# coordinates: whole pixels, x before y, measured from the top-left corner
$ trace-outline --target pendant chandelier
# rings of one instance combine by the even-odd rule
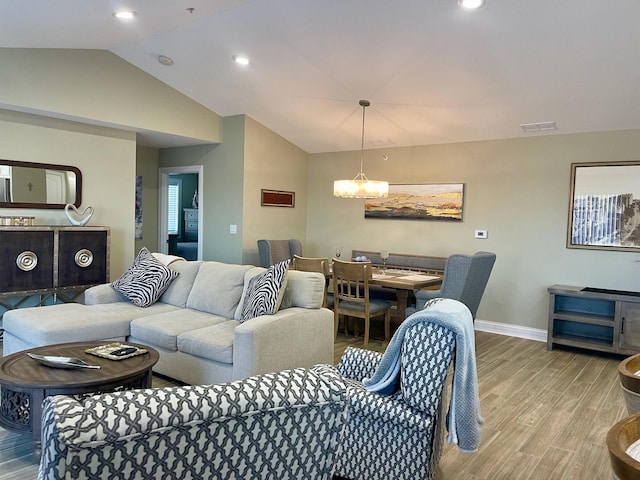
[[[359,105],[363,107],[362,114],[362,132],[360,162],[360,172],[351,180],[338,180],[334,181],[334,196],[345,198],[382,198],[388,196],[388,182],[384,181],[369,180],[363,172],[364,144],[365,112],[366,107],[370,106],[369,100],[360,100]]]

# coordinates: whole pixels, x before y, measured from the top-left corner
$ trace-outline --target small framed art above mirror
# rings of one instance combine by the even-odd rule
[[[70,166],[9,160],[0,160],[0,208],[64,209],[66,204],[72,204],[79,208],[82,198],[82,175],[78,168]]]
[[[611,162],[575,163],[571,165],[571,176],[567,241],[567,248],[597,249],[640,252],[640,161],[632,162]]]

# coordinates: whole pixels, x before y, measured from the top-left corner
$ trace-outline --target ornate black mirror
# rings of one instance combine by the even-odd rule
[[[29,208],[52,209],[64,209],[66,204],[72,204],[79,208],[82,198],[82,178],[80,170],[76,167],[51,164],[26,162],[0,159],[0,208]]]

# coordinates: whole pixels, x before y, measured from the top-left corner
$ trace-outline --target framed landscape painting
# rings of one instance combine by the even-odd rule
[[[440,220],[461,221],[463,210],[463,196],[464,184],[401,184],[389,185],[389,193],[387,198],[365,200],[365,218],[387,218],[425,220]]]

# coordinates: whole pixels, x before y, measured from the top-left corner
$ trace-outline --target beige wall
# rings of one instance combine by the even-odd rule
[[[194,139],[194,143],[219,142],[222,138],[222,121],[218,115],[113,54],[102,50],[45,49],[24,49],[0,48],[0,63],[3,67],[2,84],[0,91],[0,104],[11,111],[15,109],[35,113],[46,112],[47,115],[82,121],[89,119],[94,123],[126,129],[138,129]]]
[[[75,166],[81,170],[83,184],[81,210],[92,205],[95,211],[88,225],[111,226],[111,278],[117,278],[128,266],[133,258],[134,236],[135,146],[135,133],[95,127],[31,115],[0,110],[0,158],[14,160]],[[35,216],[36,225],[69,225],[63,210],[13,209],[0,209],[0,215],[16,215]]]
[[[116,278],[130,265],[135,253],[134,226],[136,162],[136,130],[145,133],[159,133],[165,136],[177,136],[195,143],[218,142],[222,137],[222,120],[218,115],[109,52],[96,50],[40,49],[22,49],[0,48],[0,63],[3,67],[0,103],[5,109],[0,111],[0,158],[77,166],[83,173],[83,208],[90,204],[96,209],[90,224],[111,226],[111,277]],[[1,215],[34,215],[39,225],[68,224],[62,210],[3,209]],[[145,241],[157,244],[157,238],[148,235],[157,220],[157,200],[146,202],[153,193],[147,190],[145,196]],[[157,180],[151,172],[152,166],[145,164],[150,156],[143,153],[141,169],[148,174],[151,188],[157,188]]]
[[[442,256],[486,250],[496,252],[497,261],[478,315],[479,319],[546,330],[548,305],[547,286],[561,284],[632,290],[640,290],[640,254],[633,253],[569,249],[565,248],[569,195],[570,163],[577,162],[638,160],[640,148],[640,131],[533,137],[522,139],[366,151],[364,169],[369,178],[387,180],[391,183],[465,183],[463,222],[363,219],[363,200],[338,199],[332,196],[332,183],[334,179],[354,177],[359,165],[358,152],[310,155],[306,252],[312,255],[332,256],[335,244],[343,245],[346,253],[355,248]],[[474,229],[488,229],[488,240],[474,239]],[[389,154],[389,161],[382,160],[382,153]]]
[[[199,207],[202,211],[203,221],[203,259],[220,261],[230,263],[242,263],[242,190],[244,139],[244,116],[226,117],[223,122],[225,142],[218,145],[164,149],[160,150],[160,168],[203,165],[203,190],[199,195]],[[235,236],[229,233],[229,224],[237,224],[238,232]]]
[[[307,198],[307,160],[308,156],[305,152],[249,117],[246,117],[244,167],[244,190],[243,237],[244,263],[259,265],[257,246],[257,239],[280,239],[297,238],[306,244]],[[261,206],[261,189],[292,191],[296,193],[294,208]]]
[[[298,238],[305,241],[307,204],[307,154],[303,151],[249,117],[241,115],[224,118],[224,141],[221,145],[164,149],[160,150],[160,167],[204,165],[204,187],[200,200],[200,206],[203,210],[203,259],[251,264],[259,264],[256,241],[261,238]],[[260,192],[262,188],[291,191],[296,192],[296,208],[261,207],[260,202]],[[230,234],[230,225],[237,225],[237,234]]]
[[[136,176],[142,176],[142,201],[143,219],[142,240],[135,240],[135,252],[138,252],[143,246],[148,248],[152,252],[158,251],[158,176],[159,154],[158,149],[145,147],[137,147],[136,152]]]

